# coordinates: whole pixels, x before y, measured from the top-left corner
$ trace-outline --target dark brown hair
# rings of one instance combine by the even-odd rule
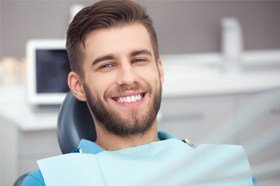
[[[103,0],[83,9],[79,12],[78,12],[69,26],[67,33],[66,47],[70,64],[72,70],[83,76],[82,63],[83,59],[81,47],[85,47],[84,42],[86,36],[89,32],[100,29],[109,28],[117,26],[121,26],[138,22],[144,26],[147,30],[150,36],[151,41],[153,48],[156,60],[160,59],[159,58],[158,49],[158,44],[157,37],[151,18],[147,14],[145,10],[139,5],[129,0]]]

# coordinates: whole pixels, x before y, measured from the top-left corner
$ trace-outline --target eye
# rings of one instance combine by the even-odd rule
[[[145,58],[135,58],[135,60],[134,58],[132,62],[135,63],[146,62],[148,60]]]
[[[110,63],[105,63],[101,65],[97,68],[97,71],[108,71],[112,69],[115,65]]]
[[[102,69],[103,68],[109,68],[113,66],[110,64],[103,64],[105,65],[102,65],[98,68]]]

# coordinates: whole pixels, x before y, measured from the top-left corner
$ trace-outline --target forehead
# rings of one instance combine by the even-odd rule
[[[125,25],[124,26],[114,27],[106,29],[101,29],[93,31],[88,34],[85,39],[85,46],[84,50],[86,58],[92,58],[100,56],[109,54],[118,55],[126,54],[134,50],[145,49],[151,51],[154,56],[150,37],[148,32],[142,24],[138,23],[133,24]]]

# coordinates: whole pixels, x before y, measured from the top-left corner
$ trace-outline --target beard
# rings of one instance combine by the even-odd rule
[[[122,117],[120,112],[115,111],[117,110],[112,109],[105,105],[104,101],[97,97],[93,95],[85,83],[84,85],[84,89],[86,96],[88,106],[95,119],[97,120],[99,125],[109,132],[116,135],[125,137],[138,134],[143,134],[150,129],[153,124],[155,120],[161,104],[162,88],[161,83],[155,91],[153,96],[151,98],[151,104],[148,105],[147,112],[143,114],[144,113],[138,113],[137,110],[132,110],[129,117],[127,118]],[[146,88],[137,84],[136,85],[127,87],[127,86],[120,87],[115,90],[111,92],[105,93],[105,98],[110,99],[110,95],[114,95],[116,93],[120,93],[126,90],[149,90],[146,92],[151,92],[151,86],[147,84]]]

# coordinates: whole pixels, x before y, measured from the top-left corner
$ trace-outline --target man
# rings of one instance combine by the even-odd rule
[[[158,140],[156,115],[160,107],[163,76],[162,62],[159,60],[157,37],[150,18],[140,6],[130,1],[101,1],[89,7],[85,8],[77,14],[69,27],[67,34],[67,50],[72,70],[68,77],[68,84],[75,97],[82,101],[86,101],[91,112],[95,123],[97,137],[96,144],[107,150],[117,150],[149,143]],[[44,183],[39,171],[35,171],[27,176],[23,185],[28,182],[33,182],[39,185]]]
[[[127,171],[127,175],[116,175],[121,171],[125,172],[136,164],[138,160],[148,158],[147,162],[151,163],[150,156],[141,157],[134,161],[136,156],[143,151],[137,147],[145,148],[145,152],[155,154],[162,149],[148,150],[158,145],[155,142],[171,138],[170,134],[157,131],[157,122],[156,117],[160,107],[162,87],[164,76],[162,63],[159,57],[157,36],[152,24],[152,21],[143,8],[131,1],[125,0],[116,1],[101,1],[80,11],[73,20],[68,29],[66,46],[72,70],[68,77],[68,85],[76,98],[87,103],[95,123],[97,138],[96,143],[83,140],[79,146],[84,153],[94,154],[103,158],[110,157],[107,171],[99,171],[105,169],[105,164],[100,166],[100,162],[106,163],[106,160],[90,163],[77,171],[73,170],[84,162],[83,157],[72,169],[70,164],[80,158],[80,154],[73,159],[59,160],[55,168],[55,162],[51,169],[46,168],[48,163],[39,164],[40,170],[32,172],[25,178],[23,185],[42,185],[54,183],[53,185],[74,184],[75,180],[79,178],[78,185],[87,185],[90,176],[101,174],[91,179],[91,185],[133,185],[148,183],[158,184],[165,173],[153,176],[143,176],[152,167],[145,167],[145,162],[141,162],[137,175]],[[93,167],[97,173],[84,176],[90,171],[88,170],[78,177],[79,172]],[[124,161],[126,170],[120,169],[110,172],[118,166],[112,166]],[[164,158],[159,162],[157,157],[157,163],[153,164],[163,167],[170,160]],[[118,151],[127,155],[124,159],[113,153]],[[64,161],[63,166],[68,167],[65,172],[58,165]],[[74,172],[75,179],[71,179],[70,172]],[[67,177],[64,182],[59,182],[62,177]],[[154,174],[161,170],[156,170],[148,174]],[[131,167],[128,160],[133,159]],[[109,171],[109,177],[103,176]],[[178,180],[174,176],[170,176],[174,180]],[[171,150],[172,144],[167,148]],[[186,148],[184,143],[178,140],[182,144]],[[145,181],[151,178],[155,180]],[[87,149],[82,148],[87,145]],[[56,179],[56,174],[60,175]]]

